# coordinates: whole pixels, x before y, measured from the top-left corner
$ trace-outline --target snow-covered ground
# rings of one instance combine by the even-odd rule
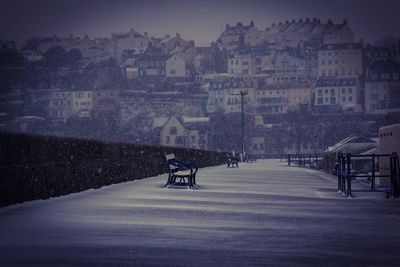
[[[52,199],[29,202],[0,209],[0,266],[203,266],[346,266],[394,266],[400,263],[400,200],[377,198],[365,198],[347,199],[336,194],[336,180],[317,171],[288,166],[276,160],[260,160],[253,164],[242,164],[239,169],[222,166],[200,169],[197,180],[200,186],[199,190],[177,189],[165,189],[166,175],[106,187]]]

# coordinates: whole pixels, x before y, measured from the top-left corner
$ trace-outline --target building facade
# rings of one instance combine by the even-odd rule
[[[315,90],[314,107],[315,111],[324,113],[348,111],[349,112],[362,112],[361,89],[360,84],[358,78],[329,78],[325,77],[318,80],[315,86]]]
[[[318,51],[318,76],[321,77],[329,76],[344,77],[348,77],[361,76],[363,73],[363,51],[361,43],[343,43],[341,44],[331,44],[323,45]]]
[[[400,66],[397,64],[391,64],[387,65],[384,65],[368,71],[368,73],[365,84],[365,113],[370,114],[386,114],[392,112],[400,112]]]

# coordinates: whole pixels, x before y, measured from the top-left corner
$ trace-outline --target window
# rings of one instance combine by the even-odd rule
[[[181,145],[184,144],[184,140],[183,136],[177,136],[175,140],[175,142],[177,145]]]
[[[166,136],[166,144],[169,144],[170,142],[170,136]]]
[[[352,88],[348,88],[348,93],[351,94],[352,92]]]
[[[175,74],[176,72],[176,70],[175,69],[171,69],[170,72],[170,74]]]
[[[170,135],[176,135],[177,133],[177,128],[175,127],[171,127],[170,130]]]

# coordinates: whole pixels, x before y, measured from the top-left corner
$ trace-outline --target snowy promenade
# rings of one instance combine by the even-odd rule
[[[254,164],[242,164],[240,169],[233,169],[222,166],[200,169],[198,177],[199,190],[167,189],[162,188],[166,180],[166,175],[126,183],[43,201],[35,201],[0,209],[0,266],[349,266],[400,266],[400,201],[373,197],[350,199],[342,198],[335,193],[336,183],[335,178],[316,171],[294,167],[288,167],[276,160],[261,160]]]

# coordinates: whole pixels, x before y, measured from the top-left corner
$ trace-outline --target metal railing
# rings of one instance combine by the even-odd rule
[[[352,197],[352,181],[356,178],[366,178],[370,179],[371,183],[370,191],[375,191],[376,187],[375,178],[390,178],[390,194],[394,197],[399,197],[399,187],[398,189],[399,181],[400,169],[399,158],[396,152],[395,152],[391,154],[378,154],[358,155],[354,155],[350,153],[344,154],[338,152],[336,170],[338,181],[338,192],[343,194],[348,197]],[[363,158],[371,161],[371,167],[367,173],[357,173],[354,169],[352,165],[352,159],[359,159]],[[382,174],[377,170],[376,166],[381,158],[388,158],[390,162],[389,174]]]
[[[320,161],[321,161],[323,157],[321,155],[317,154],[288,154],[287,157],[288,166],[290,166],[294,164],[298,166],[313,168],[317,169],[319,167],[318,165]]]

